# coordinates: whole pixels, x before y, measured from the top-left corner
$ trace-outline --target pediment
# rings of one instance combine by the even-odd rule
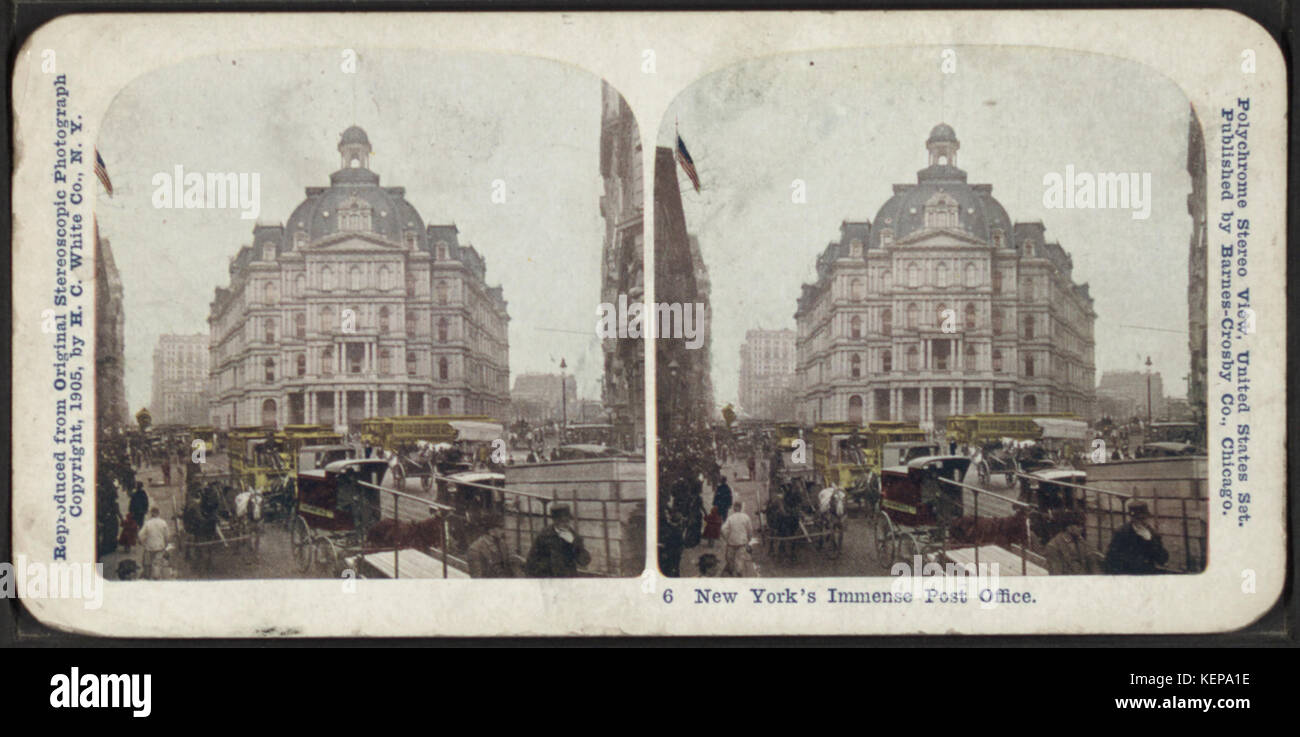
[[[989,247],[987,243],[964,230],[957,228],[928,228],[915,231],[902,238],[895,241],[891,246],[920,246],[935,247],[958,246],[982,246]]]
[[[383,252],[388,253],[406,250],[404,246],[392,242],[376,234],[364,232],[346,232],[332,234],[310,245],[306,250],[314,252]]]

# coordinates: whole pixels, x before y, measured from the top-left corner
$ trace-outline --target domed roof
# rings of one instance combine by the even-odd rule
[[[341,135],[340,145],[353,144],[361,144],[370,145],[367,135],[363,129],[358,126],[354,125],[346,129]]]
[[[963,230],[979,240],[992,244],[994,230],[1001,230],[1006,243],[1010,243],[1012,228],[1010,218],[1003,207],[992,195],[992,186],[987,184],[968,184],[965,171],[953,165],[937,163],[918,171],[916,184],[899,184],[894,187],[895,194],[881,206],[872,222],[870,247],[879,247],[884,229],[891,229],[893,241],[897,241],[925,228],[925,209],[928,204],[941,202],[955,202],[958,216],[958,230]],[[931,132],[927,147],[936,142],[957,142],[952,127],[940,123]]]
[[[957,140],[954,129],[950,126],[944,123],[940,123],[932,129],[927,140],[927,144],[938,142],[956,142]]]

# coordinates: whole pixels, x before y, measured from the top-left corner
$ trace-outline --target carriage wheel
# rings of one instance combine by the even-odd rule
[[[290,526],[290,533],[295,563],[300,573],[306,573],[310,570],[313,559],[312,534],[306,520],[300,515],[295,515]]]
[[[900,535],[895,553],[895,561],[899,561],[909,565],[913,565],[917,556],[922,556],[922,546],[913,533],[908,532]],[[912,575],[920,575],[921,571],[914,571]]]
[[[315,539],[313,547],[313,564],[321,571],[331,577],[335,576],[339,568],[339,552],[337,546],[328,537],[320,536]]]
[[[874,527],[874,545],[877,561],[883,564],[894,562],[898,544],[897,531],[888,514],[883,512],[877,517]]]

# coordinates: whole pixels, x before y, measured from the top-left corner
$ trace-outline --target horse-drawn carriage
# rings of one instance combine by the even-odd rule
[[[175,526],[174,539],[178,553],[187,561],[211,567],[215,549],[234,550],[256,558],[259,552],[262,529],[262,499],[257,491],[232,485],[237,480],[230,474],[197,476],[189,492],[185,494],[182,510],[173,516]]]
[[[964,513],[961,487],[943,483],[941,478],[961,483],[972,461],[964,456],[923,456],[909,461],[904,465],[884,469],[881,478],[881,507],[874,524],[874,540],[877,559],[887,564],[900,559],[911,563],[914,556],[922,555],[947,544],[950,528]]]
[[[380,521],[380,492],[364,484],[379,486],[388,470],[388,462],[382,459],[346,459],[332,462],[322,468],[297,473],[297,496],[296,511],[290,525],[290,536],[295,562],[299,570],[304,573],[315,567],[331,572],[346,555],[364,550],[367,532]]]
[[[843,550],[847,495],[844,489],[834,485],[826,486],[817,470],[805,468],[782,472],[765,508],[760,511],[760,537],[771,555],[787,555],[793,560],[798,545],[805,544],[833,560],[839,558]]]

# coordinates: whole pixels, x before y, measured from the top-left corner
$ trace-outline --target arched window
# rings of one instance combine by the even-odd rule
[[[976,287],[978,284],[978,271],[976,267],[973,263],[967,263],[965,266],[965,283],[967,287],[972,288]]]
[[[407,296],[412,297],[416,295],[416,281],[414,276],[408,273],[405,278],[405,287]]]
[[[438,379],[441,381],[447,381],[449,378],[449,362],[444,356],[438,359]]]
[[[265,341],[271,343],[275,342],[275,323],[273,319],[268,318],[264,320],[264,329]]]
[[[906,360],[907,370],[911,372],[916,372],[919,368],[919,353],[916,346],[908,346],[906,353]]]
[[[998,307],[994,307],[992,311],[992,333],[995,335],[999,335],[1003,333],[1004,317],[1004,313],[1002,309]]]
[[[388,349],[381,349],[379,353],[379,374],[386,376],[391,373],[391,351]]]
[[[947,315],[948,309],[946,303],[940,302],[936,308],[936,326],[942,329],[945,322],[949,316]]]
[[[959,207],[957,201],[950,195],[944,192],[938,192],[927,201],[924,208],[924,215],[925,227],[934,228],[957,227],[959,223],[958,219]]]
[[[451,413],[452,408],[452,404],[449,398],[444,397],[439,399],[437,403],[437,413],[440,415],[446,415]]]
[[[335,276],[334,271],[329,267],[327,266],[322,269],[321,275],[322,291],[333,291],[336,287]]]
[[[362,272],[359,267],[353,266],[349,271],[349,289],[355,291],[362,289]]]
[[[994,349],[992,352],[992,368],[995,373],[1003,373],[1003,352],[999,349]]]
[[[882,333],[886,336],[892,335],[893,321],[893,317],[892,308],[887,307],[883,309],[881,316],[881,325]]]
[[[415,376],[417,372],[417,354],[413,351],[408,351],[406,355],[406,372],[408,376]]]
[[[334,352],[332,347],[326,346],[321,353],[321,361],[320,372],[322,376],[332,376],[334,372],[335,362]]]
[[[306,289],[306,276],[303,274],[299,274],[295,277],[293,290],[294,290],[294,298],[300,298],[304,296]]]
[[[940,288],[948,288],[948,271],[946,263],[942,262],[939,262],[936,268],[936,286]]]
[[[856,339],[861,337],[861,318],[857,315],[853,315],[850,320],[850,337]]]
[[[909,303],[906,308],[906,325],[908,329],[915,329],[918,327],[919,319],[919,306],[915,303]]]
[[[890,269],[885,269],[882,274],[882,280],[883,290],[887,292],[893,287],[892,277],[892,273]]]
[[[443,343],[448,342],[449,328],[449,324],[447,319],[444,317],[438,320],[437,336],[438,342]]]
[[[863,401],[861,395],[852,395],[849,400],[848,409],[848,418],[849,422],[855,425],[861,425],[863,417]]]
[[[892,372],[892,353],[890,350],[886,349],[881,352],[881,368],[883,373],[888,373]]]
[[[1035,363],[1032,355],[1026,355],[1024,358],[1024,377],[1033,377],[1035,374]]]
[[[298,376],[305,376],[307,372],[307,359],[305,354],[299,353],[296,358],[296,371]]]
[[[277,426],[277,405],[274,399],[266,399],[262,404],[262,426],[267,427],[273,427]]]
[[[277,301],[277,290],[275,282],[271,281],[264,284],[264,302],[267,304],[275,304]]]
[[[1035,321],[1033,315],[1026,315],[1024,318],[1024,335],[1025,339],[1033,339],[1035,332]]]
[[[851,283],[850,294],[852,301],[861,301],[864,297],[864,288],[863,281],[860,279],[854,278]]]
[[[965,310],[965,326],[967,330],[974,330],[977,325],[977,311],[974,303],[967,303]]]
[[[1001,294],[1002,292],[1003,278],[1001,270],[994,268],[991,274],[991,285],[993,294]]]
[[[335,326],[334,319],[334,310],[328,306],[324,306],[319,309],[318,315],[320,328],[321,332],[328,332],[334,330]]]
[[[412,338],[416,336],[418,325],[417,312],[408,309],[405,315],[405,328],[407,336]]]
[[[446,305],[449,301],[449,286],[446,280],[439,280],[435,286],[435,299],[439,305]]]
[[[380,308],[378,319],[378,328],[381,333],[387,333],[389,329],[390,315],[390,310],[386,305]]]
[[[920,273],[919,269],[915,263],[912,263],[907,266],[906,275],[907,273],[907,285],[911,288],[915,288],[920,286]]]
[[[976,352],[974,346],[970,345],[966,345],[964,351],[964,367],[966,372],[972,372],[976,370]]]
[[[861,378],[861,356],[857,354],[852,354],[850,361],[850,374],[851,378]]]
[[[380,268],[379,275],[379,285],[381,290],[389,290],[392,286],[392,275],[391,270],[385,266]]]
[[[275,380],[275,363],[273,359],[267,358],[264,363],[264,375],[266,383],[273,383]]]
[[[306,316],[305,312],[296,312],[294,315],[295,336],[299,339],[304,339],[306,336]]]

